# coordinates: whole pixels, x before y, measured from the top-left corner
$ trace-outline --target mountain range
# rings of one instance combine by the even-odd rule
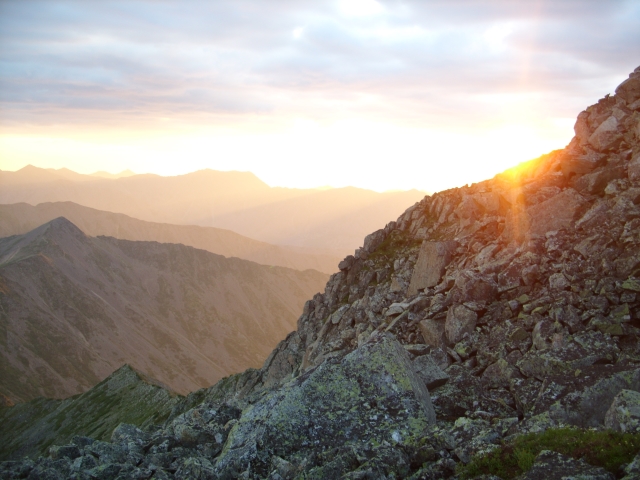
[[[23,202],[33,205],[48,202],[72,202],[99,210],[125,214],[145,221],[183,225],[195,225],[228,229],[250,238],[273,244],[312,248],[315,252],[341,256],[352,252],[367,233],[381,223],[395,217],[411,204],[423,197],[424,193],[416,191],[382,193],[350,187],[323,190],[270,187],[251,173],[204,170],[184,175],[169,177],[148,174],[128,176],[114,179],[79,174],[66,169],[53,170],[28,166],[16,172],[0,171],[0,204],[11,204]]]
[[[83,392],[125,363],[156,378],[177,392],[184,393],[210,384],[231,373],[261,365],[277,342],[295,326],[295,319],[306,298],[318,291],[326,283],[327,275],[313,270],[299,271],[282,267],[266,266],[235,258],[228,258],[183,245],[120,240],[110,237],[89,237],[64,217],[59,217],[25,234],[0,238],[0,393],[14,402],[29,400],[39,396],[61,398]]]
[[[311,249],[271,245],[245,237],[229,230],[210,227],[203,227],[191,225],[176,225],[143,221],[125,215],[97,210],[70,202],[41,203],[35,206],[24,203],[5,205],[0,205],[0,237],[23,234],[49,221],[61,216],[67,218],[89,236],[98,236],[103,235],[126,240],[155,241],[162,243],[178,243],[198,248],[228,257],[237,257],[265,265],[282,266],[299,270],[313,269],[326,273],[333,273],[337,267],[340,257],[319,253],[311,253]]]

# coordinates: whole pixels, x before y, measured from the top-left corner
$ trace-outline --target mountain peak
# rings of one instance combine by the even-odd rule
[[[46,223],[38,228],[42,228],[43,234],[58,234],[62,233],[71,235],[78,238],[86,238],[86,235],[73,223],[63,216],[60,216]]]

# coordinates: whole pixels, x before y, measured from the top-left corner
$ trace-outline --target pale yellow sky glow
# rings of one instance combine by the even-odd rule
[[[379,191],[415,188],[430,192],[483,180],[514,165],[564,145],[572,135],[573,119],[561,119],[543,126],[502,124],[492,125],[491,129],[460,133],[452,131],[398,126],[388,123],[359,120],[345,120],[326,125],[299,118],[279,131],[259,132],[195,128],[193,133],[161,133],[147,132],[139,136],[134,133],[112,132],[108,135],[4,135],[0,137],[0,156],[12,162],[3,162],[3,169],[15,170],[29,164],[47,168],[69,168],[84,174],[104,170],[114,173],[127,169],[140,173],[156,173],[162,175],[178,175],[205,168],[250,171],[272,186],[311,188],[326,185],[337,187],[354,185]]]
[[[256,1],[185,2],[36,0],[29,2],[0,2],[0,170],[17,170],[29,164],[46,168],[68,168],[82,173],[123,171],[176,175],[203,169],[251,171],[270,185],[302,188],[349,185],[381,191],[413,188],[430,192],[483,180],[507,168],[566,145],[572,137],[574,120],[580,110],[614,88],[636,67],[640,56],[640,6],[631,0],[566,2],[452,1],[323,0],[318,2]],[[593,30],[610,33],[593,37]]]

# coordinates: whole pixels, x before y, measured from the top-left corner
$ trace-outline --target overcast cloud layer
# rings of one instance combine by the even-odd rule
[[[253,0],[213,1],[5,1],[0,1],[0,124],[5,134],[25,134],[53,127],[168,129],[163,121],[174,125],[278,128],[299,119],[326,127],[341,121],[359,120],[431,132],[441,131],[458,135],[493,126],[571,119],[583,108],[616,87],[640,62],[640,2],[632,0],[473,1],[467,0],[418,1],[370,0],[337,1]]]

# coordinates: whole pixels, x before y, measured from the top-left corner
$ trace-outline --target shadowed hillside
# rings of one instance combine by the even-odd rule
[[[295,326],[295,319],[305,299],[321,288],[328,276],[312,270],[302,272],[281,267],[270,267],[235,258],[227,258],[183,245],[119,240],[109,237],[88,237],[62,216],[24,235],[0,238],[0,392],[13,400],[28,400],[40,395],[59,398],[82,392],[123,364],[128,363],[182,393],[210,384],[228,374],[261,364],[278,341]]]

